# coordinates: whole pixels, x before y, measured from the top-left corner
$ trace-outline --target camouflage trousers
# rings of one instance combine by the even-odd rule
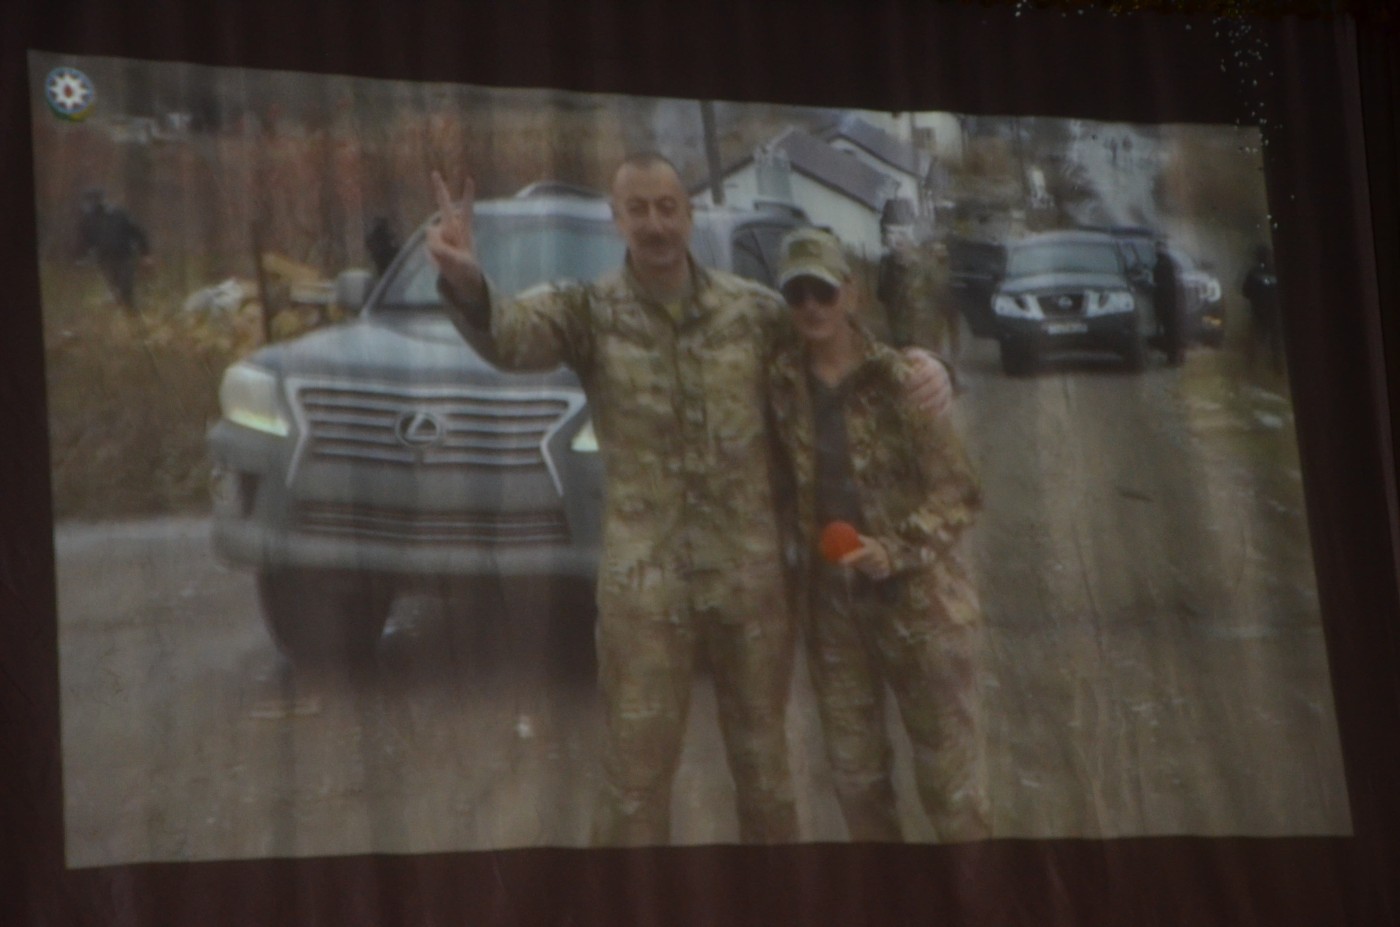
[[[910,596],[902,585],[931,579],[921,572],[874,585],[847,570],[822,568],[814,584],[806,641],[810,669],[838,798],[852,841],[900,841],[902,836],[892,781],[892,749],[885,716],[885,687],[893,691],[899,712],[912,744],[914,775],[920,800],[941,843],[988,837],[990,823],[976,681],[980,623],[955,622],[937,599],[922,608],[911,608],[909,600],[930,602],[929,596]]]
[[[705,658],[713,675],[720,727],[736,792],[740,840],[747,843],[794,843],[798,836],[785,727],[795,644],[794,628],[780,568],[774,563],[712,571],[672,571],[641,566],[621,577],[605,569],[600,579],[597,636],[599,676],[607,723],[603,762],[605,785],[592,830],[595,845],[655,845],[669,843],[672,783],[681,752],[697,658]]]

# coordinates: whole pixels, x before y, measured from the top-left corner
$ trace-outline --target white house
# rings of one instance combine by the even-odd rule
[[[909,139],[872,123],[863,115],[849,114],[818,135],[840,150],[853,154],[865,163],[894,177],[900,185],[899,196],[913,204],[921,234],[927,235],[935,231],[938,208],[947,204],[951,186],[951,178],[945,158],[931,153],[930,149],[911,143]],[[893,120],[893,127],[910,128],[910,120]],[[944,114],[913,114],[918,115],[948,115]],[[961,153],[960,142],[955,148]]]
[[[921,200],[921,186],[932,158],[912,145],[855,115],[848,115],[817,135],[834,148],[852,155],[865,164],[893,178],[898,184],[897,195],[917,203]]]
[[[729,166],[724,172],[723,185],[726,204],[748,208],[764,200],[792,203],[803,209],[814,224],[830,227],[854,251],[875,259],[881,251],[879,219],[885,203],[902,192],[897,175],[875,168],[854,153],[839,149],[803,130],[790,128],[756,151],[754,155]],[[697,184],[691,191],[697,204],[713,204],[708,184]]]
[[[872,111],[860,111],[857,118],[882,131],[945,163],[960,163],[964,154],[964,136],[962,126],[957,115],[939,111],[887,113]]]

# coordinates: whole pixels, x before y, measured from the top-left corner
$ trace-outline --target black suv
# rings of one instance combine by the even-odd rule
[[[1149,287],[1157,264],[1157,244],[1163,243],[1175,266],[1186,340],[1212,347],[1219,347],[1224,343],[1226,318],[1222,288],[1209,262],[1199,260],[1167,241],[1162,234],[1150,228],[1139,226],[1084,227],[1113,235],[1119,242],[1132,278]]]
[[[363,305],[354,321],[262,349],[227,369],[219,392],[223,416],[207,436],[214,467],[213,545],[223,559],[256,571],[262,613],[276,645],[296,663],[368,655],[377,643],[396,593],[409,587],[440,588],[445,581],[496,576],[562,579],[590,586],[596,574],[604,478],[584,395],[573,371],[510,373],[489,364],[465,343],[441,310],[436,271],[427,259],[420,228],[372,289],[366,272],[349,271],[336,280],[341,301]],[[604,198],[548,183],[532,185],[511,198],[475,204],[478,256],[497,290],[508,294],[547,280],[589,280],[619,266],[625,253]],[[692,249],[698,261],[773,285],[780,239],[806,220],[799,210],[773,207],[750,210],[696,208]]]
[[[1002,273],[991,298],[1004,371],[1012,375],[1031,372],[1044,354],[1059,351],[1093,349],[1118,353],[1130,369],[1141,370],[1146,362],[1148,342],[1155,336],[1157,327],[1150,296],[1150,280],[1136,279],[1116,238],[1107,233],[1086,231],[1057,231],[1031,235],[1007,243]]]

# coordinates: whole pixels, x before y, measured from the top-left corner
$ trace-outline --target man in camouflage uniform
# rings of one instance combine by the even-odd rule
[[[784,725],[794,641],[772,491],[772,451],[764,418],[763,361],[787,320],[778,295],[741,278],[699,267],[690,257],[691,204],[674,168],[657,156],[624,162],[612,188],[614,217],[629,248],[626,266],[594,283],[543,285],[509,300],[487,297],[471,241],[470,198],[455,206],[435,175],[444,220],[430,233],[429,249],[440,270],[445,294],[461,311],[468,336],[488,325],[500,363],[510,367],[547,368],[562,362],[577,371],[589,397],[609,485],[597,598],[599,673],[607,724],[603,763],[607,783],[592,835],[598,845],[668,843],[672,781],[681,751],[697,653],[703,652],[713,668],[721,728],[737,793],[740,835],[744,842],[793,842],[798,836]]]
[[[545,284],[507,300],[490,297],[476,260],[470,220],[471,195],[454,205],[440,176],[433,175],[443,219],[427,235],[447,302],[459,309],[458,326],[473,344],[488,326],[496,361],[511,368],[547,368],[563,362],[576,370],[588,394],[608,482],[599,580],[597,641],[600,684],[607,724],[603,761],[606,785],[592,834],[595,844],[661,844],[669,841],[671,786],[681,750],[697,654],[704,653],[714,674],[720,724],[735,789],[742,842],[794,842],[798,835],[784,727],[795,640],[773,493],[774,456],[765,416],[764,363],[779,340],[792,335],[780,296],[754,283],[700,266],[689,255],[692,207],[674,166],[658,155],[629,158],[616,172],[612,193],[613,217],[627,245],[626,265],[595,283]],[[913,398],[937,413],[948,404],[949,383],[943,367],[930,363]]]
[[[960,321],[956,308],[946,292],[946,270],[927,246],[918,245],[909,233],[893,228],[883,231],[886,249],[878,267],[876,295],[886,314],[890,344],[898,348],[917,346],[938,351],[945,357],[954,358],[960,349]]]
[[[1279,374],[1283,369],[1283,353],[1280,297],[1277,277],[1270,248],[1260,244],[1255,251],[1255,261],[1244,277],[1241,292],[1249,303],[1251,323],[1249,339],[1246,345],[1246,365],[1252,372],[1260,361],[1260,355],[1266,358],[1271,371]]]
[[[977,594],[954,544],[980,508],[980,489],[957,433],[946,416],[932,419],[901,401],[909,371],[905,358],[873,340],[853,318],[856,302],[848,264],[835,237],[814,229],[791,233],[783,244],[782,284],[803,342],[782,348],[769,364],[770,394],[775,428],[791,471],[798,536],[806,553],[809,599],[806,632],[808,659],[840,803],[852,840],[897,841],[902,836],[892,784],[892,754],[883,711],[886,684],[893,692],[913,745],[914,772],[920,799],[941,841],[977,840],[990,832],[975,672],[981,620]],[[860,547],[833,565],[814,555],[824,525],[843,520],[859,531]]]
[[[896,347],[903,347],[916,343],[916,330],[918,326],[918,307],[911,298],[911,284],[918,271],[913,240],[899,229],[882,227],[882,236],[885,252],[881,258],[877,272],[876,297],[884,309],[889,335],[889,342]]]

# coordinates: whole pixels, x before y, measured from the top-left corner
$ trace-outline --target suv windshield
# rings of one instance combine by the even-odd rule
[[[1123,273],[1118,253],[1112,242],[1058,242],[1056,243],[1035,244],[1010,248],[1007,258],[1006,277],[1020,277],[1053,273],[1086,273],[1119,275]]]
[[[501,293],[512,294],[539,283],[557,280],[591,281],[607,271],[620,266],[626,248],[611,222],[553,216],[502,216],[477,213],[474,222],[479,259],[493,286]],[[378,306],[383,309],[432,308],[441,303],[436,288],[438,276],[419,238],[392,277]]]

